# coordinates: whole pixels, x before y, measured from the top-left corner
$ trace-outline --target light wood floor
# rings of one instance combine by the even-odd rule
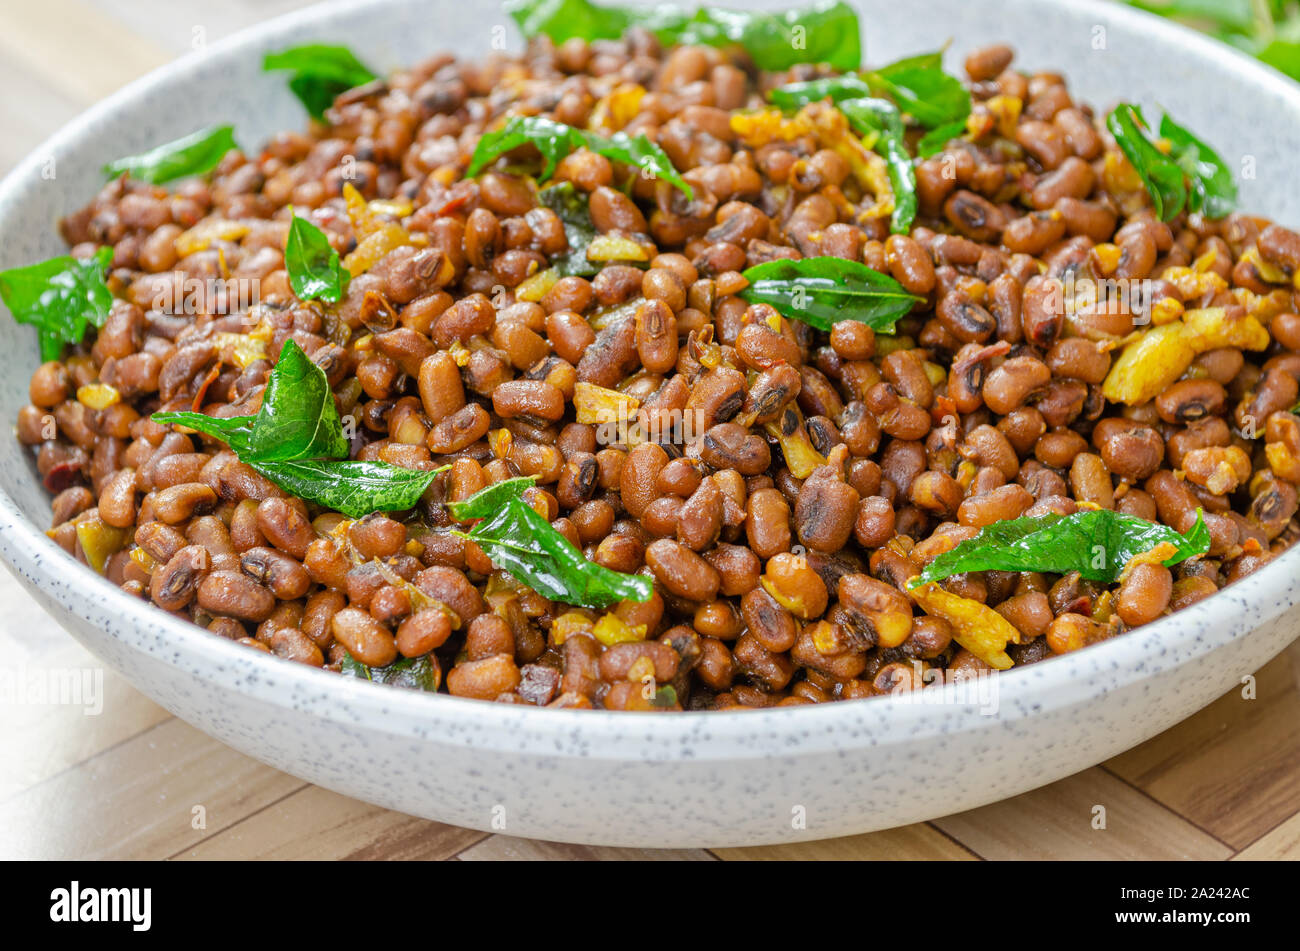
[[[104,710],[94,717],[73,706],[0,705],[0,858],[553,858],[840,859],[1105,858],[1300,858],[1300,648],[1299,642],[1258,672],[1255,700],[1232,691],[1195,716],[1141,746],[1092,769],[1012,800],[927,823],[845,839],[769,848],[653,852],[532,842],[413,819],[320,789],[237,754],[157,707],[110,670],[103,670]],[[39,0],[0,0],[0,129],[0,174],[86,105],[187,49],[197,25],[210,40],[262,18],[302,5],[298,0]],[[0,571],[0,657],[15,670],[102,669],[100,664],[38,609],[8,575]],[[1106,807],[1107,829],[1092,829],[1093,809]]]

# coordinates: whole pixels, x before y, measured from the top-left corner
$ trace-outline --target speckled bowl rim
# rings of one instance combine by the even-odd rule
[[[109,635],[130,649],[158,655],[160,646],[175,656],[157,659],[204,672],[179,671],[281,708],[304,709],[344,726],[369,728],[402,737],[429,738],[488,749],[637,761],[726,760],[888,745],[900,740],[986,729],[990,722],[972,703],[912,703],[896,698],[739,712],[685,712],[672,715],[537,709],[387,688],[286,661],[206,633],[147,604],[79,568],[71,584],[67,554],[25,517],[9,494],[0,489],[0,556],[24,582],[34,585],[72,613],[92,623],[105,616],[114,618]],[[1300,599],[1300,545],[1254,574],[1202,602],[1133,632],[1078,652],[999,675],[999,725],[1011,732],[1018,721],[1048,710],[1084,704],[1107,691],[1175,670],[1181,665],[1216,650],[1293,607]],[[131,108],[137,98],[187,73],[196,62],[238,58],[278,35],[309,27],[314,20],[370,8],[381,12],[387,0],[335,0],[269,20],[152,72],[95,105],[49,139],[0,182],[0,218],[40,170],[42,157],[75,148],[85,129]],[[1087,0],[1044,0],[1055,5],[1081,9],[1185,47],[1249,84],[1261,86],[1300,111],[1300,89],[1280,74],[1234,50],[1180,26],[1120,5]],[[954,693],[952,686],[929,689]]]

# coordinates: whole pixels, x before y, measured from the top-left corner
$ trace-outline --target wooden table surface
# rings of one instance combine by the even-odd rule
[[[374,858],[475,859],[674,858],[705,859],[1241,858],[1300,859],[1300,641],[1257,673],[1252,700],[1236,689],[1191,718],[1138,747],[1099,766],[1014,799],[927,823],[849,838],[777,847],[657,852],[544,843],[461,829],[390,812],[319,788],[248,759],[165,712],[96,660],[41,611],[6,573],[0,572],[0,656],[11,671],[102,670],[103,712],[86,716],[81,707],[0,702],[0,858]],[[0,174],[80,110],[142,73],[190,49],[197,28],[210,40],[303,3],[298,0],[0,0],[0,129]],[[1096,805],[1106,807],[1106,829],[1092,828]]]

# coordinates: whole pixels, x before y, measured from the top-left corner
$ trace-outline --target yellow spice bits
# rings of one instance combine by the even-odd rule
[[[1009,669],[1014,664],[1004,649],[1008,643],[1021,643],[1020,631],[997,612],[982,603],[950,593],[931,581],[911,590],[910,595],[927,614],[944,619],[952,626],[954,639],[969,652],[998,670]]]
[[[1213,307],[1186,311],[1181,319],[1144,330],[1128,343],[1114,363],[1103,384],[1103,395],[1112,402],[1139,405],[1153,399],[1178,380],[1200,353],[1225,346],[1260,352],[1269,346],[1269,334],[1260,322],[1240,308]]]

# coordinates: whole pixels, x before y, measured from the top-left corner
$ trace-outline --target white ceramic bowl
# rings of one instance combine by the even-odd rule
[[[257,653],[173,619],[75,565],[45,536],[49,507],[28,454],[11,438],[0,442],[0,555],[43,606],[80,641],[168,710],[250,756],[323,786],[391,808],[463,826],[577,842],[668,847],[761,844],[851,834],[931,818],[1010,796],[1086,768],[1159,732],[1195,711],[1272,657],[1297,634],[1300,549],[1188,610],[1096,647],[1002,675],[994,698],[959,695],[949,686],[925,694],[941,703],[916,704],[893,698],[747,713],[661,715],[541,710],[424,695],[343,678]],[[1213,143],[1234,167],[1253,159],[1255,177],[1241,181],[1242,207],[1300,224],[1300,197],[1294,189],[1295,156],[1300,154],[1300,90],[1279,75],[1207,39],[1118,5],[1034,0],[858,0],[870,62],[931,49],[954,37],[954,55],[992,41],[1012,43],[1021,67],[1062,70],[1078,96],[1105,109],[1118,99],[1157,102]],[[233,121],[247,146],[305,120],[280,78],[259,72],[266,50],[307,41],[346,42],[371,64],[388,69],[442,49],[482,56],[508,19],[492,5],[470,7],[443,0],[331,3],[274,21],[165,67],[104,101],[55,136],[0,185],[0,268],[29,263],[63,251],[53,223],[96,193],[100,164],[214,122]],[[13,421],[38,358],[34,332],[0,318],[0,418]],[[41,177],[49,157],[56,159],[56,181]]]

